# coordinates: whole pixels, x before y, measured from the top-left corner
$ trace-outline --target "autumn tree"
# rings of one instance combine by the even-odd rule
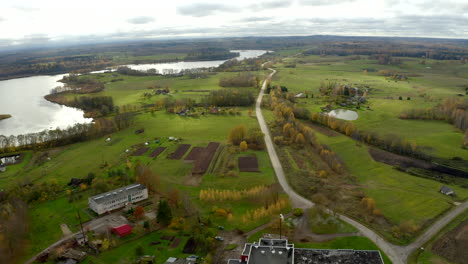
[[[228,140],[234,145],[239,145],[246,137],[247,131],[245,125],[242,124],[237,126],[232,129],[231,130],[228,136]]]
[[[179,190],[174,188],[174,189],[171,190],[168,195],[169,197],[169,201],[174,207],[178,208],[180,203],[180,192]]]
[[[246,141],[242,141],[240,144],[240,150],[242,151],[246,151],[248,149],[248,145]]]
[[[153,172],[151,168],[145,165],[140,164],[136,164],[135,167],[135,177],[138,182],[145,185],[149,190],[153,192],[157,192],[159,189],[160,185],[160,181],[159,176],[155,173]]]
[[[305,139],[303,134],[302,133],[298,133],[296,136],[295,141],[296,144],[300,144],[301,145],[305,144]]]
[[[134,218],[138,220],[139,219],[144,215],[145,211],[143,207],[139,205],[139,206],[136,207],[133,213],[133,216],[136,217]]]

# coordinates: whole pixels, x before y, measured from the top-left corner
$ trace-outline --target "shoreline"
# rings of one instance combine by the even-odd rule
[[[4,120],[8,119],[12,117],[12,115],[8,114],[0,114],[0,121],[3,120]]]
[[[88,74],[94,71],[101,71],[110,68],[128,65],[134,64],[134,65],[149,64],[171,63],[182,62],[206,61],[211,61],[214,59],[167,59],[165,60],[157,61],[153,61],[134,63],[130,62],[126,64],[117,64],[109,65],[103,68],[90,70],[86,72],[80,74]],[[41,74],[24,74],[16,75],[5,77],[0,77],[0,81],[3,81],[15,79],[25,78],[37,76],[51,76],[63,74],[70,74],[68,73],[75,71],[73,70],[69,70],[65,71],[59,71]],[[232,57],[227,59],[218,59],[221,60],[228,60],[233,59],[238,57],[237,55],[236,57]]]

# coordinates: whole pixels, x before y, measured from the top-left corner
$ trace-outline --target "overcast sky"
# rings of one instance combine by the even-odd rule
[[[0,0],[0,47],[30,44],[44,44],[61,41],[125,40],[129,39],[191,37],[311,35],[323,34],[332,35],[426,37],[463,38],[468,39],[468,0],[276,0],[242,0],[230,1],[143,0],[122,1],[92,0],[66,1],[60,0]]]

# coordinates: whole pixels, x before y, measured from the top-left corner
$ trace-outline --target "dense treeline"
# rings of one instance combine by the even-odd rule
[[[370,41],[363,41],[359,40],[351,42],[344,41],[328,42],[303,52],[304,55],[336,55],[340,56],[357,55],[368,55],[372,56],[382,64],[399,64],[398,60],[392,60],[392,57],[406,57],[427,58],[441,60],[462,60],[467,57],[468,52],[468,48],[460,43],[452,43],[440,40],[434,40],[426,42],[422,39],[418,41],[398,41],[398,39],[379,40],[379,38],[369,38]]]
[[[63,88],[63,91],[72,91],[75,93],[90,93],[102,91],[104,88],[104,84],[96,79],[94,76],[80,76],[75,74],[71,74],[63,77],[60,81],[67,85]],[[58,87],[50,91],[53,93],[58,93],[62,92],[61,88]]]
[[[209,95],[202,99],[202,104],[208,105],[219,106],[219,107],[224,106],[251,106],[255,102],[255,98],[252,92],[250,91],[239,89],[227,89],[223,90],[218,90],[210,91]]]
[[[72,100],[67,99],[59,93],[54,94],[50,94],[44,97],[49,101],[68,106],[73,107],[79,108],[85,111],[85,116],[92,117],[100,116],[104,116],[110,113],[115,109],[112,96],[84,96],[76,97]]]
[[[462,130],[468,130],[468,99],[448,98],[442,103],[436,106],[431,108],[421,109],[413,109],[405,111],[400,115],[400,119],[409,119],[432,120],[441,120],[449,122],[458,128]]]
[[[257,71],[261,69],[262,61],[261,59],[255,58],[252,58],[248,59],[240,60],[234,59],[228,60],[219,66],[218,65],[217,71],[229,72],[248,71]]]
[[[305,54],[369,55],[378,54],[387,54],[392,56],[419,57],[425,56],[434,59],[459,59],[467,57],[468,51],[466,40],[448,39],[374,37],[313,36],[298,36],[296,37],[254,37],[215,39],[181,40],[126,42],[118,43],[79,45],[80,46],[34,50],[10,51],[4,51],[0,53],[0,78],[9,78],[28,75],[63,73],[74,71],[84,72],[103,69],[110,66],[135,63],[154,63],[180,60],[183,55],[160,59],[150,57],[156,54],[193,54],[186,57],[185,60],[218,59],[226,59],[237,55],[233,53],[224,53],[230,49],[255,49],[278,50],[288,48],[296,48],[315,47],[306,51]],[[211,47],[217,47],[214,49],[226,49],[213,56],[207,51],[204,56],[200,51]]]
[[[134,118],[134,113],[128,112],[117,113],[112,120],[101,118],[95,119],[93,123],[85,124],[79,124],[79,123],[65,129],[59,129],[45,130],[40,132],[21,135],[12,135],[8,136],[0,135],[0,153],[6,153],[29,149],[44,149],[71,144],[78,142],[82,142],[90,139],[97,138],[128,127],[133,124]]]
[[[222,87],[258,87],[258,86],[260,82],[259,78],[255,75],[251,73],[239,73],[239,74],[232,76],[225,76],[221,77],[219,81],[219,85]]]

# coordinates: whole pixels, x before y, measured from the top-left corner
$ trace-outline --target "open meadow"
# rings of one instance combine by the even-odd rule
[[[404,120],[399,118],[400,114],[405,110],[432,107],[450,97],[464,95],[467,78],[468,66],[457,61],[442,61],[428,60],[425,65],[418,64],[419,60],[411,58],[402,58],[402,65],[380,65],[375,60],[365,59],[353,59],[348,56],[330,56],[326,57],[312,56],[292,58],[284,59],[283,64],[277,64],[278,73],[273,79],[272,85],[285,85],[291,92],[298,93],[302,92],[308,94],[308,98],[298,98],[298,105],[309,109],[312,113],[321,111],[320,107],[328,104],[328,99],[320,94],[319,89],[321,83],[330,81],[363,89],[367,89],[367,98],[370,109],[361,108],[357,110],[359,118],[353,122],[359,130],[374,131],[382,136],[394,134],[425,148],[428,154],[449,159],[455,157],[461,157],[468,160],[468,150],[461,148],[463,141],[463,132],[452,125],[441,121]],[[380,70],[394,71],[407,76],[407,80],[394,80],[379,74]],[[295,68],[286,68],[287,63],[295,63]],[[400,95],[403,100],[399,100]]]

